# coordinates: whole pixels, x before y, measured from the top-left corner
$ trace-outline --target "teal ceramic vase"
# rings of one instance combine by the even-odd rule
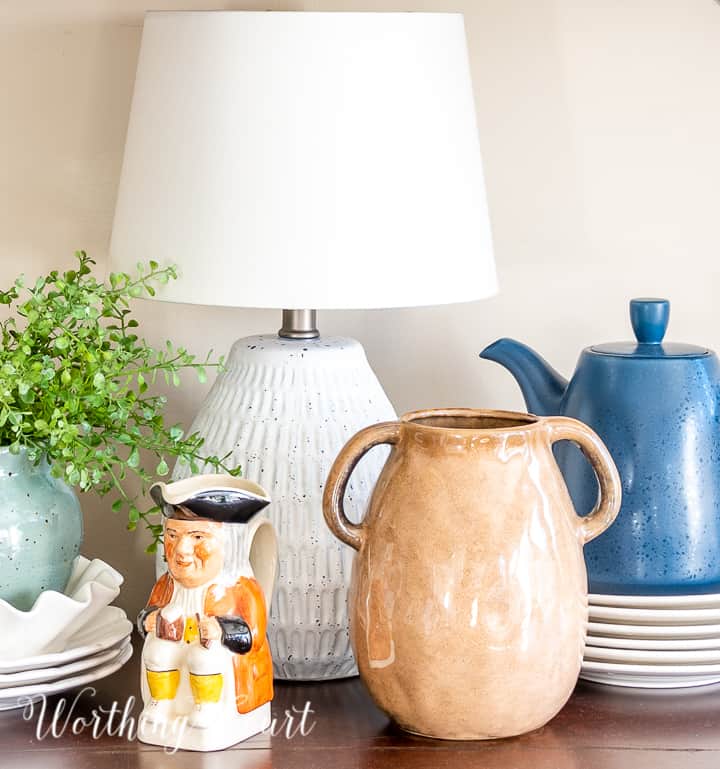
[[[0,447],[0,598],[22,610],[30,609],[40,594],[46,590],[63,591],[69,580],[74,560],[79,553],[83,532],[82,514],[79,502],[73,490],[60,479],[54,478],[46,461],[34,466],[23,451],[16,455],[10,453],[8,447]]]

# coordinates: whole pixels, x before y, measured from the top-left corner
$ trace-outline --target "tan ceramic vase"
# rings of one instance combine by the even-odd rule
[[[541,418],[519,413],[449,409],[409,413],[399,421],[379,424],[359,432],[346,445],[331,468],[324,498],[324,514],[329,527],[339,539],[357,550],[350,595],[351,641],[360,673],[376,703],[403,728],[414,733],[445,739],[488,739],[521,734],[542,726],[562,708],[575,686],[582,661],[588,613],[583,545],[609,527],[621,506],[621,483],[612,459],[597,434],[572,418]],[[577,516],[552,453],[552,444],[565,439],[577,443],[595,470],[600,486],[599,502],[587,518]],[[392,444],[392,450],[375,487],[363,524],[349,522],[343,511],[343,497],[348,479],[358,461],[373,445]]]

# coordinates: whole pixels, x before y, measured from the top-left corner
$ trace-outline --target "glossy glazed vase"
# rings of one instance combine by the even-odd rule
[[[559,414],[579,419],[597,432],[608,448],[618,468],[623,485],[623,503],[617,522],[607,534],[585,550],[591,593],[658,595],[720,592],[720,363],[715,353],[704,347],[664,341],[671,306],[664,299],[635,299],[630,304],[630,317],[636,337],[634,341],[597,344],[583,350],[569,383],[542,358],[523,343],[503,338],[486,348],[480,356],[503,364],[518,381],[529,411],[542,415]],[[560,445],[556,450],[559,464],[578,512],[585,513],[594,504],[596,491],[592,474],[574,446]]]
[[[77,497],[72,489],[60,479],[52,477],[47,461],[33,466],[23,449],[18,455],[11,454],[8,447],[0,447],[0,597],[20,610],[30,610],[41,592],[48,590],[63,591],[69,580],[75,559],[79,552],[83,534],[82,514]]]
[[[582,551],[585,543],[602,533],[613,521],[620,506],[620,482],[612,460],[599,438],[587,426],[565,417],[544,419],[517,413],[452,409],[409,413],[399,421],[370,427],[357,434],[343,449],[330,472],[324,500],[325,521],[336,536],[357,550],[351,593],[351,637],[359,671],[376,703],[407,731],[444,739],[487,739],[520,734],[542,726],[564,705],[577,681],[583,653],[587,618],[587,583]],[[598,475],[601,495],[593,513],[585,519],[577,517],[551,450],[554,442],[569,439],[581,447]],[[352,470],[366,451],[383,442],[392,446],[362,524],[352,524],[343,513],[343,495]]]

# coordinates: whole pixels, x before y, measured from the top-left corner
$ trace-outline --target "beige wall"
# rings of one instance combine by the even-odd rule
[[[720,195],[720,6],[713,0],[406,0],[395,2],[337,0],[226,2],[153,0],[150,7],[317,10],[457,10],[465,12],[502,294],[488,302],[449,307],[390,311],[323,313],[323,331],[359,337],[397,409],[450,405],[521,408],[515,383],[497,366],[477,360],[477,351],[500,335],[516,336],[540,348],[561,371],[569,374],[582,345],[628,336],[626,301],[633,295],[665,295],[673,300],[672,338],[720,347],[720,318],[715,297],[720,287]],[[144,0],[4,0],[0,7],[0,278],[5,285],[20,271],[30,275],[69,264],[75,248],[84,248],[105,262],[144,9]],[[276,312],[144,304],[137,309],[148,339],[160,341],[169,335],[202,356],[210,346],[224,352],[236,337],[278,328]],[[123,532],[123,525],[100,499],[85,498],[87,530],[85,553],[105,558],[128,575],[121,603],[134,611],[145,597],[152,578],[152,560],[143,554],[144,538]],[[190,421],[207,388],[189,380],[171,396],[170,418]]]

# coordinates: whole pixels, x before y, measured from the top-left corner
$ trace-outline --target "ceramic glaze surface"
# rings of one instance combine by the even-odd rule
[[[368,424],[395,418],[395,412],[368,363],[362,346],[352,339],[328,337],[312,340],[288,340],[269,335],[239,339],[233,347],[224,372],[218,377],[191,428],[205,437],[205,449],[220,456],[231,453],[230,462],[241,465],[244,477],[262,484],[274,500],[267,513],[277,532],[279,543],[279,570],[268,629],[276,677],[287,679],[313,679],[334,678],[358,674],[350,647],[347,597],[354,551],[332,537],[322,518],[322,492],[332,461],[351,435]],[[354,521],[362,516],[386,454],[381,449],[366,458],[348,486],[347,515]],[[173,478],[186,477],[187,469],[177,467]]]
[[[506,366],[519,382],[530,411],[540,414],[560,414],[577,418],[597,431],[610,451],[623,481],[623,505],[616,524],[605,537],[589,545],[585,550],[591,592],[626,594],[679,594],[717,592],[720,588],[720,365],[715,354],[701,347],[663,342],[670,307],[664,300],[633,300],[631,311],[637,342],[596,345],[583,351],[569,385],[529,348],[511,340],[499,340],[481,354]],[[593,505],[596,493],[592,474],[574,446],[560,445],[555,452],[577,510],[583,514]]]
[[[717,384],[720,380],[720,368],[716,357],[683,361],[659,359],[632,360],[619,371],[608,371],[607,361],[599,362],[596,356],[584,354],[561,409],[599,431],[615,461],[623,481],[623,507],[616,524],[601,541],[589,545],[585,552],[593,592],[621,593],[633,592],[650,594],[673,587],[679,592],[716,592],[720,587],[720,431]],[[585,513],[593,503],[592,479],[577,452],[567,445],[558,447],[558,458],[578,510]],[[587,398],[588,388],[592,388],[593,397]]]
[[[581,665],[588,613],[586,573],[581,548],[611,524],[620,505],[620,482],[610,456],[595,434],[577,421],[561,418],[540,419],[521,414],[454,409],[407,414],[401,421],[367,428],[347,443],[330,472],[324,502],[325,519],[335,535],[357,549],[351,593],[351,637],[360,673],[378,705],[408,731],[445,739],[485,739],[519,734],[542,726],[564,705],[576,682]],[[601,487],[601,499],[590,518],[577,518],[550,446],[563,438],[579,443],[597,471]],[[351,524],[342,514],[344,488],[356,462],[372,446],[387,441],[393,449],[378,481],[363,525]]]
[[[255,483],[226,475],[209,473],[169,484],[155,483],[149,493],[160,507],[164,518],[164,551],[169,570],[158,579],[136,623],[144,642],[141,661],[141,687],[144,707],[138,721],[138,739],[144,742],[191,750],[208,751],[223,749],[265,730],[270,724],[273,693],[272,663],[267,636],[268,597],[272,595],[277,563],[277,543],[272,525],[258,513],[270,503],[267,492]]]
[[[17,455],[12,455],[7,447],[0,447],[0,598],[20,610],[28,611],[43,591],[52,590],[62,593],[68,582],[82,541],[83,531],[82,513],[77,497],[71,488],[61,480],[53,477],[46,461],[34,467],[23,450]]]

